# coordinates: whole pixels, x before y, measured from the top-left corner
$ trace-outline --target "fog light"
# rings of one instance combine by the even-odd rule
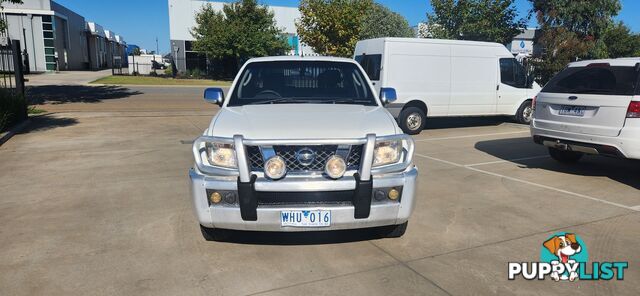
[[[236,194],[233,192],[226,192],[224,196],[224,201],[228,204],[235,204],[236,202]]]
[[[271,179],[276,180],[283,178],[286,174],[286,164],[283,158],[279,156],[272,156],[265,164],[265,175]]]
[[[396,200],[398,199],[400,195],[399,191],[395,189],[391,189],[388,194],[388,198],[391,200]]]
[[[376,190],[374,197],[376,201],[382,201],[386,198],[386,194],[385,191],[381,190]]]
[[[347,167],[346,163],[342,157],[337,155],[335,155],[330,157],[326,164],[325,168],[325,172],[330,178],[334,179],[338,179],[343,177],[346,171]]]
[[[220,203],[222,199],[222,195],[219,192],[215,192],[211,194],[210,199],[211,203],[216,204]]]

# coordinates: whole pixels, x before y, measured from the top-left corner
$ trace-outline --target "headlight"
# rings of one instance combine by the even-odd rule
[[[343,158],[337,155],[335,155],[330,157],[326,164],[325,168],[325,172],[330,178],[334,179],[338,179],[343,177],[346,171],[347,167],[346,163]]]
[[[265,164],[265,175],[271,179],[276,180],[283,178],[286,174],[287,170],[286,169],[286,164],[283,158],[279,156],[272,156]]]
[[[402,150],[402,141],[390,141],[386,142],[377,142],[374,152],[374,157],[373,166],[376,167],[397,163],[400,159]]]
[[[237,160],[236,153],[234,148],[232,144],[211,143],[207,143],[206,146],[207,157],[210,164],[216,166],[227,168],[237,168]]]

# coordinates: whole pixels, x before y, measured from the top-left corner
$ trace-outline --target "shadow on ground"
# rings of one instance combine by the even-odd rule
[[[601,156],[586,156],[576,164],[562,164],[550,158],[540,159],[518,160],[512,160],[513,156],[513,149],[518,149],[527,145],[535,145],[530,137],[502,139],[483,141],[476,143],[475,148],[490,155],[519,164],[521,168],[540,169],[568,174],[584,176],[605,177],[636,189],[640,189],[640,161],[623,159]]]
[[[141,92],[118,86],[95,86],[73,85],[49,85],[45,86],[31,86],[27,88],[27,97],[31,104],[42,104],[47,103],[56,104],[73,103],[77,102],[86,103],[97,103],[105,100],[126,98],[132,96],[142,94]]]
[[[42,115],[30,118],[31,123],[22,131],[19,133],[22,134],[44,131],[60,127],[64,127],[76,125],[78,122],[78,120],[73,118],[55,117],[50,116],[52,115]]]
[[[386,233],[392,229],[389,227],[382,227],[378,228],[374,228],[350,230],[327,231],[307,232],[295,232],[291,233],[275,232],[236,231],[232,230],[218,230],[224,238],[218,242],[253,245],[318,245],[347,243],[380,239],[384,238]]]
[[[488,117],[452,117],[432,118],[428,118],[425,125],[426,125],[425,130],[443,129],[454,128],[474,127],[479,126],[497,126],[506,122],[514,122],[512,118],[504,116],[492,116]]]

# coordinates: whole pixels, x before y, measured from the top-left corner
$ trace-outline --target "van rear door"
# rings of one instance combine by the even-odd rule
[[[564,131],[574,133],[614,137],[619,135],[625,123],[627,110],[634,94],[639,77],[637,67],[625,66],[611,66],[607,64],[591,64],[586,66],[576,67],[568,67],[551,80],[537,97],[534,123],[536,128]]]

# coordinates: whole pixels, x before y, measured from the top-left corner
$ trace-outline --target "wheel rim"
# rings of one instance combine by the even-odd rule
[[[422,125],[422,117],[417,113],[413,113],[408,116],[406,121],[407,127],[411,130],[415,130],[419,129]]]
[[[527,106],[523,111],[522,115],[525,122],[530,123],[532,119],[533,114],[533,110],[531,106]]]

